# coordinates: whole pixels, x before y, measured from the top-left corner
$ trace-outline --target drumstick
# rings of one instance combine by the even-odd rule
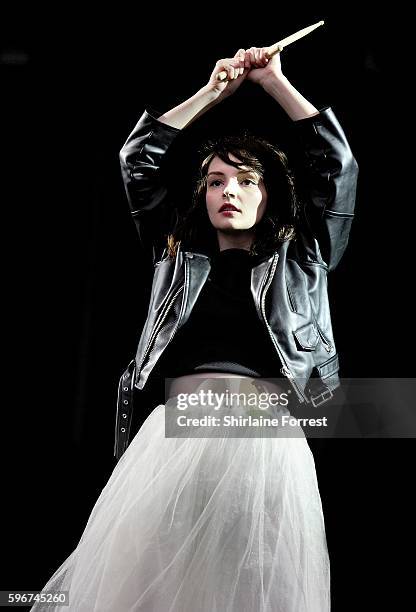
[[[277,42],[269,47],[266,51],[266,55],[269,59],[275,55],[276,53],[280,53],[283,49],[285,47],[299,39],[305,36],[320,26],[324,24],[324,21],[320,21],[312,25],[302,29],[291,35]],[[220,71],[217,76],[217,80],[221,81],[225,81],[227,78],[227,71]]]

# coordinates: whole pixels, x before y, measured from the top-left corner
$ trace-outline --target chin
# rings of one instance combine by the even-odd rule
[[[245,229],[240,227],[239,227],[236,225],[231,223],[227,223],[220,226],[217,226],[216,229],[219,230],[225,231],[236,230],[234,231]]]

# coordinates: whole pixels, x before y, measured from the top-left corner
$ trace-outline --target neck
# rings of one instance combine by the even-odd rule
[[[219,249],[221,251],[230,248],[237,248],[244,249],[249,251],[253,241],[254,237],[254,233],[246,230],[236,231],[232,233],[225,233],[219,230],[218,229],[217,233]]]

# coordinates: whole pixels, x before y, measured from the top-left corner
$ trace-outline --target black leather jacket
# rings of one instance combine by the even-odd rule
[[[324,401],[339,384],[338,374],[339,366],[332,330],[327,289],[327,273],[336,267],[346,247],[354,211],[358,166],[341,127],[330,107],[321,110],[319,115],[292,122],[303,149],[308,199],[304,210],[303,221],[297,229],[297,239],[284,242],[278,250],[252,269],[251,290],[259,318],[264,324],[276,351],[276,378],[282,374],[287,377],[300,401],[318,403]],[[169,210],[169,195],[160,170],[165,153],[180,131],[157,120],[158,113],[150,110],[144,112],[120,152],[122,175],[132,216],[144,247],[151,249],[154,271],[148,315],[139,342],[136,355],[120,378],[118,392],[114,455],[119,459],[128,446],[132,418],[133,400],[144,387],[153,368],[175,333],[187,320],[210,271],[210,256],[201,252],[178,250],[175,260],[168,257],[163,229]]]

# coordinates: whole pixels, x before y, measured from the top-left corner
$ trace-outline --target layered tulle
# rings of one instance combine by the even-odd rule
[[[323,516],[313,457],[305,437],[165,438],[165,410],[169,409],[169,403],[157,406],[148,417],[119,461],[96,503],[77,547],[42,589],[46,591],[69,590],[69,606],[58,609],[80,612],[260,612],[328,612],[330,574]],[[35,604],[32,610],[47,609]]]

